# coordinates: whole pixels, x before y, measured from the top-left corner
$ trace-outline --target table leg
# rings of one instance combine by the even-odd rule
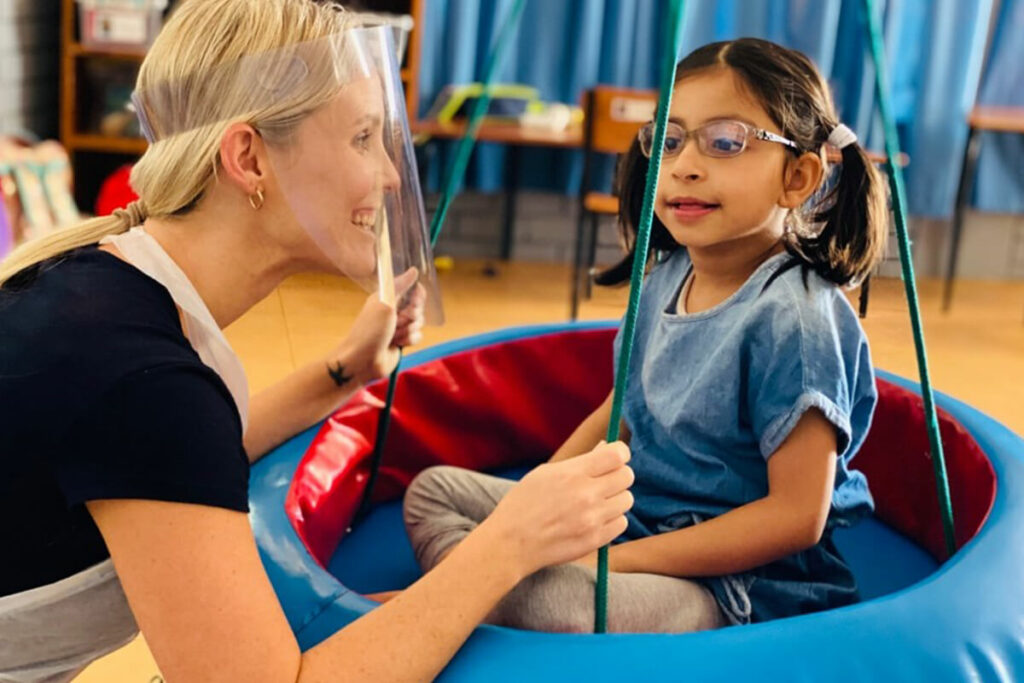
[[[575,321],[578,317],[580,301],[582,294],[581,290],[582,272],[584,257],[584,243],[585,227],[588,213],[581,198],[578,209],[576,236],[574,244],[574,257],[571,275],[570,302],[570,320]]]
[[[953,291],[953,286],[956,270],[965,210],[973,188],[980,150],[980,130],[970,127],[964,156],[952,224],[951,246],[944,284],[942,309],[945,313],[950,309]]]
[[[508,149],[508,157],[506,162],[505,193],[505,202],[502,225],[500,258],[504,261],[510,260],[514,241],[516,201],[518,186],[518,173],[520,162],[520,147],[512,145]]]

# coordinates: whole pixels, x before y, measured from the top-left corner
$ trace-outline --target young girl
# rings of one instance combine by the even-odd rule
[[[658,187],[650,253],[638,256],[650,264],[641,302],[623,409],[623,432],[631,447],[635,502],[626,534],[609,552],[609,631],[681,632],[762,621],[846,605],[858,600],[854,577],[833,543],[831,531],[871,512],[873,505],[864,475],[848,468],[868,429],[877,397],[867,340],[841,288],[862,281],[883,253],[887,214],[883,184],[850,130],[839,123],[824,79],[806,56],[766,41],[748,38],[701,47],[678,64]],[[433,468],[422,473],[409,489],[405,504],[406,525],[421,566],[429,570],[494,507],[511,483],[456,468]],[[589,631],[593,625],[594,555],[537,573],[519,585],[489,616],[492,623],[542,630]],[[646,125],[620,166],[621,225],[630,252],[623,262],[598,277],[599,284],[623,283],[631,271],[654,124]],[[551,457],[555,462],[584,452],[604,437],[611,410],[610,396]],[[841,149],[841,169],[835,182],[826,182],[826,144]]]

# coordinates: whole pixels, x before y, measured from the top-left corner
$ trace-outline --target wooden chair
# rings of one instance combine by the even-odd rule
[[[586,91],[583,96],[584,122],[584,165],[579,197],[579,212],[575,242],[571,289],[570,319],[577,319],[581,296],[590,297],[590,270],[595,262],[599,216],[604,215],[617,215],[619,208],[618,197],[595,189],[594,157],[598,154],[621,154],[627,151],[642,125],[653,119],[657,98],[657,91],[614,87],[600,85]]]

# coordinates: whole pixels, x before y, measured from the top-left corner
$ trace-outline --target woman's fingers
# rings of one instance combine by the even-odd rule
[[[628,526],[628,521],[623,515],[619,515],[610,520],[605,524],[601,528],[598,535],[598,547],[602,547],[608,545],[625,532]]]
[[[422,331],[423,325],[422,321],[412,321],[398,327],[394,336],[393,346],[408,346],[416,344],[422,339]]]
[[[426,291],[422,284],[417,284],[415,287],[405,293],[403,297],[399,299],[399,304],[398,308],[400,312],[418,308],[422,311],[424,305],[426,300]]]
[[[566,462],[577,462],[578,466],[588,475],[592,477],[599,477],[622,468],[630,458],[629,448],[620,440],[610,444],[601,444],[591,451]]]
[[[608,498],[630,488],[634,482],[635,476],[632,469],[627,466],[625,466],[604,475],[598,479],[599,488],[599,492],[602,498]]]
[[[602,515],[605,522],[611,522],[624,515],[632,506],[634,502],[634,497],[628,490],[624,490],[609,498],[605,502],[601,507]]]

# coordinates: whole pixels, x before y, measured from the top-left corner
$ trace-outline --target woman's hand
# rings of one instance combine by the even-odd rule
[[[576,560],[615,539],[626,529],[627,522],[623,514],[633,505],[633,498],[628,490],[634,479],[633,472],[626,464],[630,457],[629,448],[620,441],[609,444],[603,443],[584,455],[560,462],[542,464],[530,472],[509,491],[478,529],[497,535],[496,546],[508,551],[510,561],[516,562],[525,576],[544,567]]]
[[[395,295],[400,304],[398,311],[382,302],[377,294],[370,295],[353,324],[348,336],[328,360],[328,369],[339,385],[353,379],[362,385],[390,375],[398,361],[398,348],[418,344],[422,337],[426,293],[422,285],[416,284],[418,275],[416,268],[411,268],[395,279]]]

